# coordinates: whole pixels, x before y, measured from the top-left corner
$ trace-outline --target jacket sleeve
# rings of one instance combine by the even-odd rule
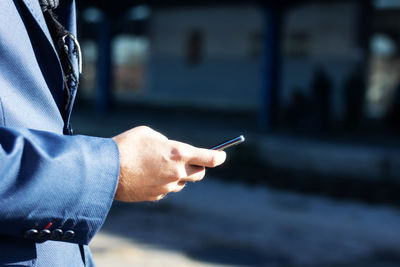
[[[14,128],[0,128],[0,235],[4,235],[33,239],[37,242],[42,242],[50,239],[82,244],[88,244],[91,239],[102,225],[113,201],[119,174],[119,158],[118,147],[112,139],[83,136],[66,136],[42,131]]]

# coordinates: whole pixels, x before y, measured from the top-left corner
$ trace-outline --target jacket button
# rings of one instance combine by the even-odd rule
[[[63,235],[62,239],[66,241],[69,240],[70,240],[75,236],[75,232],[71,230],[67,230],[69,231],[65,231]]]
[[[60,229],[56,229],[51,232],[51,236],[49,236],[53,239],[60,239],[63,235],[63,231]]]
[[[39,238],[44,238],[42,239],[50,238],[51,233],[50,230],[46,229],[42,229],[44,230],[41,230],[39,234]]]
[[[35,229],[31,229],[29,230],[24,233],[24,237],[27,238],[34,238],[38,237],[39,233],[38,230]]]

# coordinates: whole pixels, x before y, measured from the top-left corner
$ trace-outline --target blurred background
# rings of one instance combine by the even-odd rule
[[[208,147],[241,134],[247,137],[246,143],[228,150],[228,159],[224,166],[208,171],[206,179],[200,183],[190,184],[179,194],[172,194],[158,203],[131,204],[115,203],[103,228],[90,244],[98,266],[335,266],[400,266],[400,0],[284,0],[278,1],[246,0],[183,1],[175,0],[122,1],[78,0],[78,33],[84,57],[80,88],[72,122],[76,133],[109,137],[135,126],[147,125],[174,139],[187,142],[197,146]]]

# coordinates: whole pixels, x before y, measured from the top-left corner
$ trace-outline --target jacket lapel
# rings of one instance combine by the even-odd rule
[[[30,23],[36,23],[33,28],[35,28],[36,34],[40,33],[31,38],[40,38],[42,43],[43,44],[48,43],[47,51],[44,57],[48,60],[51,60],[53,64],[56,62],[59,64],[53,66],[60,68],[55,71],[55,69],[48,66],[41,68],[43,77],[47,82],[48,87],[61,113],[63,112],[64,85],[61,66],[58,55],[55,48],[49,31],[45,20],[38,0],[16,0],[24,10],[24,16],[30,16]],[[46,60],[39,60],[38,63],[39,65]],[[43,47],[38,50],[43,52]],[[26,26],[28,32],[30,27]],[[58,75],[53,75],[56,73]],[[54,62],[53,60],[57,60]]]
[[[55,53],[56,53],[51,36],[46,23],[38,0],[21,0],[25,5],[43,32],[53,48]]]

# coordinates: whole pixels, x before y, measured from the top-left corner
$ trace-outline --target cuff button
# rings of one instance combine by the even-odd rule
[[[45,238],[43,239],[49,238],[51,234],[50,230],[46,229],[44,229],[40,231],[39,238]]]
[[[51,232],[51,236],[49,236],[53,239],[60,239],[63,235],[63,231],[60,229],[56,229]]]
[[[34,238],[38,237],[39,233],[38,230],[35,229],[31,229],[29,230],[24,233],[24,237],[27,238]]]
[[[65,231],[63,236],[62,239],[66,241],[70,240],[75,236],[75,232],[71,230],[67,230],[69,231]]]

